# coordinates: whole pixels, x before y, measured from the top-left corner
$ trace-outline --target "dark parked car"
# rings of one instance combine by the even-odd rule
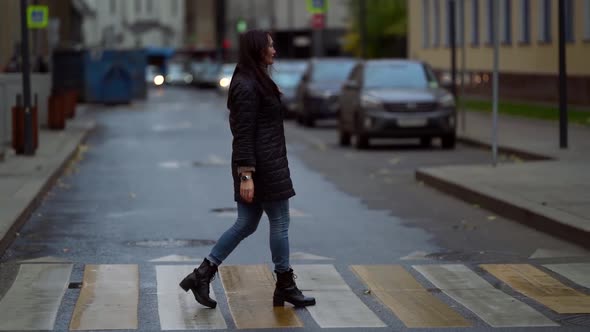
[[[440,85],[430,67],[422,62],[403,60],[370,60],[356,65],[343,88],[340,102],[342,107],[339,119],[339,136],[341,145],[350,145],[351,136],[356,136],[355,145],[359,148],[367,147],[371,137],[394,138],[420,137],[422,145],[429,145],[433,137],[441,137],[443,148],[454,148],[456,139],[456,110],[454,97]]]
[[[282,101],[287,110],[287,117],[291,118],[296,115],[297,103],[297,88],[299,85],[308,66],[308,61],[288,60],[280,60],[273,65],[272,78],[279,87],[282,93]]]
[[[308,126],[313,126],[316,119],[337,118],[340,110],[339,98],[342,86],[346,80],[355,64],[356,60],[349,58],[322,58],[311,60],[308,69],[304,75],[298,90],[297,101],[298,99],[297,114],[298,122]]]

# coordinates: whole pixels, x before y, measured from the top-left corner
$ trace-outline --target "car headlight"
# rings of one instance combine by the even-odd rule
[[[190,74],[186,74],[188,75],[185,75],[184,79],[185,83],[189,84],[190,83],[193,81],[193,76]]]
[[[229,78],[225,77],[221,79],[220,78],[219,85],[223,88],[225,88],[229,86],[231,82],[231,80]]]
[[[365,95],[361,97],[361,107],[365,109],[379,109],[383,107],[383,103],[379,99],[369,96]]]
[[[455,100],[452,94],[447,94],[440,98],[438,102],[440,107],[446,108],[447,107],[454,107],[455,105]]]
[[[156,75],[154,78],[154,84],[158,86],[163,84],[164,82],[164,76],[160,75]]]

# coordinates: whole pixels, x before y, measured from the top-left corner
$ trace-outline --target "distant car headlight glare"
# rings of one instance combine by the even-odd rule
[[[159,86],[163,84],[165,79],[164,80],[164,76],[160,75],[157,75],[155,76],[153,81],[155,85]]]
[[[453,96],[454,95],[448,94],[444,96],[438,101],[441,108],[442,107],[454,107],[455,105],[455,100]]]
[[[186,76],[185,74],[184,80],[187,84],[191,83],[193,80],[193,76],[191,74],[187,74]]]
[[[223,88],[225,88],[229,86],[231,81],[229,78],[225,77],[223,78],[219,81],[219,85]]]

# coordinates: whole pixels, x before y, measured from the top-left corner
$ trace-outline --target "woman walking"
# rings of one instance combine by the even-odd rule
[[[217,303],[209,296],[210,284],[220,265],[243,239],[254,233],[264,211],[270,220],[270,247],[277,280],[273,300],[274,306],[281,306],[288,302],[298,307],[314,305],[315,299],[303,295],[296,285],[293,273],[289,263],[289,199],[295,195],[288,166],[283,123],[283,106],[280,99],[281,94],[277,86],[270,77],[268,72],[276,53],[269,33],[253,29],[240,37],[240,47],[239,60],[230,85],[227,106],[230,111],[229,121],[233,137],[232,150],[232,171],[234,186],[234,197],[237,203],[238,215],[236,223],[224,233],[199,267],[181,281],[180,286],[186,291],[191,290],[198,302],[207,307],[215,308]]]

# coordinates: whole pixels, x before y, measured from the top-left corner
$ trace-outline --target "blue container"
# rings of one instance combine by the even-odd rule
[[[142,50],[135,50],[131,51],[127,51],[128,63],[128,67],[130,71],[132,80],[132,84],[133,96],[134,99],[146,99],[147,97],[146,68],[147,70],[147,56],[146,51]]]
[[[94,51],[86,52],[84,65],[85,87],[85,91],[86,101],[92,103],[116,104],[129,103],[133,100],[133,85],[131,63],[128,51],[122,51],[108,50],[95,52]]]

